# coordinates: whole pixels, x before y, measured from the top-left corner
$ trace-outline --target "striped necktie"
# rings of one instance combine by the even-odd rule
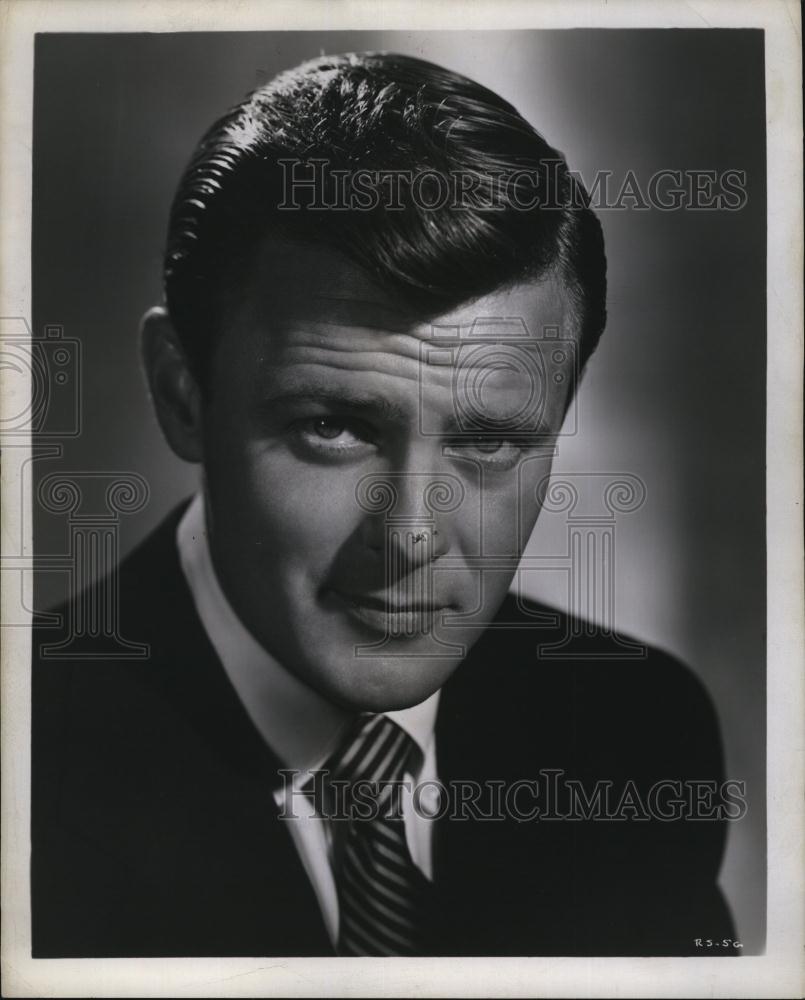
[[[411,858],[407,845],[397,782],[402,782],[406,763],[415,749],[414,741],[396,724],[383,715],[363,714],[355,720],[340,749],[329,762],[329,783],[340,782],[347,791],[347,808],[343,811],[344,821],[336,823],[335,875],[340,915],[337,953],[343,956],[376,955],[396,956],[417,954],[420,948],[418,915],[428,883]],[[358,782],[362,807],[357,804]]]

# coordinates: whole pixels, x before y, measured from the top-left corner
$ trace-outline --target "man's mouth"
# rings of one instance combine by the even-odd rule
[[[337,603],[354,620],[375,632],[396,637],[412,637],[430,633],[444,612],[455,610],[452,605],[438,601],[404,600],[403,595],[358,594],[334,590],[330,591]]]

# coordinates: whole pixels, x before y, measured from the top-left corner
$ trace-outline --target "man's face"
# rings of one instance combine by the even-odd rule
[[[549,473],[554,444],[572,384],[572,363],[556,366],[562,352],[539,345],[546,326],[570,337],[572,320],[565,294],[553,282],[525,283],[480,298],[428,322],[417,320],[339,254],[319,248],[266,246],[230,311],[213,360],[204,414],[204,458],[211,551],[223,588],[246,627],[286,668],[331,700],[353,710],[391,710],[420,703],[444,683],[500,607],[539,511],[538,486]]]

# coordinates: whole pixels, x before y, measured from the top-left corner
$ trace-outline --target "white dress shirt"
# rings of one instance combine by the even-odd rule
[[[253,724],[285,768],[296,771],[292,785],[266,790],[284,813],[292,839],[315,892],[329,935],[335,945],[338,938],[338,901],[332,866],[332,824],[316,815],[311,798],[298,792],[314,770],[322,768],[337,746],[351,717],[341,708],[328,701],[277,662],[248,631],[230,605],[216,577],[207,540],[203,494],[199,493],[192,501],[177,528],[177,543],[180,562],[203,626],[233,686]],[[414,740],[421,752],[411,766],[416,773],[406,773],[405,778],[413,784],[437,781],[434,729],[439,691],[412,708],[384,713]],[[407,842],[413,860],[426,877],[432,880],[432,820],[423,815],[424,809],[414,810],[410,793],[403,795],[402,807]],[[423,794],[422,803],[425,808],[429,800]]]

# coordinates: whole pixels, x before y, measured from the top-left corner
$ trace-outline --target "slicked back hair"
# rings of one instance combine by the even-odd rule
[[[569,295],[577,331],[579,363],[583,366],[596,346],[606,321],[606,263],[601,227],[577,178],[569,172],[566,161],[507,101],[473,81],[427,61],[392,53],[364,53],[321,57],[278,75],[217,121],[203,137],[181,179],[171,210],[164,271],[166,305],[189,360],[203,388],[215,343],[222,332],[226,304],[253,263],[261,242],[270,237],[326,245],[339,251],[424,318],[446,312],[464,302],[517,282],[555,274]],[[289,209],[288,178],[304,176],[306,170],[317,170],[328,203],[345,176],[400,172],[424,177],[416,198],[414,186],[401,186],[399,204],[383,196],[375,206],[336,211],[318,209],[304,200]],[[433,196],[434,176],[461,180],[461,195],[439,206]]]

